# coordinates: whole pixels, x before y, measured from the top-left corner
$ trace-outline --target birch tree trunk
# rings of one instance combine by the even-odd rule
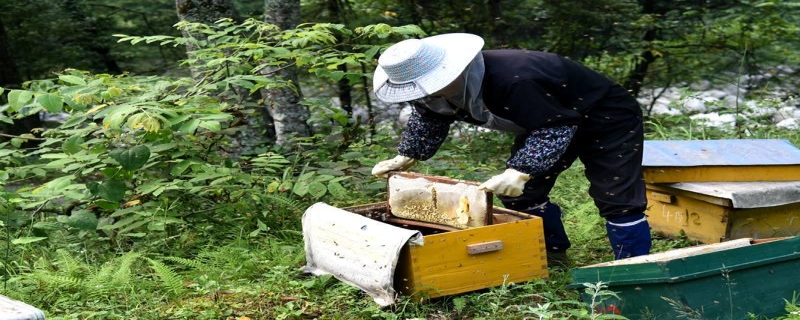
[[[294,87],[287,87],[261,90],[264,98],[264,106],[268,112],[265,116],[265,122],[271,118],[274,125],[276,144],[285,145],[293,137],[307,137],[311,135],[310,126],[305,122],[311,117],[308,109],[299,103],[301,99],[301,92],[298,83],[298,71],[293,66],[279,70],[275,69],[264,70],[265,74],[269,74],[280,77],[292,83]],[[264,0],[264,18],[265,22],[273,24],[283,30],[297,27],[300,17],[300,0]]]
[[[234,93],[239,98],[230,103],[240,109],[231,109],[244,112],[236,112],[239,121],[238,128],[234,137],[226,149],[233,158],[248,154],[258,153],[272,143],[271,126],[271,121],[264,122],[262,117],[258,110],[252,110],[252,105],[260,105],[252,98],[247,90],[238,90],[233,86]],[[214,25],[216,21],[225,18],[230,18],[236,21],[239,17],[233,6],[231,0],[176,0],[176,9],[178,17],[184,21],[202,23],[208,25]],[[184,29],[182,33],[184,37],[192,37],[196,39],[204,39],[205,35],[198,33],[194,34]],[[200,81],[203,77],[200,73],[200,67],[192,67],[191,72],[194,79]],[[188,57],[193,58],[192,52],[199,49],[189,42],[186,47]]]
[[[237,19],[238,15],[234,9],[231,0],[176,0],[176,9],[179,19],[192,22],[197,22],[207,24],[212,24],[216,21],[223,18],[228,18]]]
[[[230,18],[235,19],[238,17],[235,11],[231,0],[176,0],[176,10],[178,18],[183,21],[194,22],[212,25],[218,20],[224,18]],[[204,39],[205,36],[201,34],[193,34],[184,29],[182,32],[183,37],[189,38]],[[187,55],[191,57],[191,52],[197,49],[193,44],[189,43],[186,45]],[[194,78],[197,79],[197,70],[193,68],[191,71]]]

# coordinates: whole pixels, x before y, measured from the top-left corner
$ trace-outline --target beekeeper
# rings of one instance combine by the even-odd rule
[[[609,240],[616,259],[648,254],[651,247],[650,228],[644,212],[646,206],[645,187],[641,174],[643,142],[643,123],[641,110],[637,102],[624,88],[593,70],[555,54],[528,50],[482,50],[485,41],[479,36],[462,33],[452,33],[398,42],[387,49],[379,58],[373,81],[373,91],[380,100],[389,103],[409,102],[415,107],[403,132],[396,157],[377,163],[371,173],[376,176],[386,177],[388,172],[408,169],[418,161],[428,160],[435,154],[448,135],[450,125],[455,121],[464,121],[483,127],[517,134],[505,171],[482,183],[480,189],[495,193],[507,208],[539,216],[543,219],[548,260],[563,262],[571,245],[563,225],[561,207],[549,201],[549,194],[558,176],[578,158],[583,163],[590,186],[588,191],[606,224]]]

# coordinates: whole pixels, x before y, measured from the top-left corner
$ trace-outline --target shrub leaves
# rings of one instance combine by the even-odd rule
[[[131,171],[139,169],[147,162],[150,156],[150,149],[146,146],[142,145],[138,145],[126,150],[121,149],[115,150],[110,153],[110,156],[120,164],[126,170]]]

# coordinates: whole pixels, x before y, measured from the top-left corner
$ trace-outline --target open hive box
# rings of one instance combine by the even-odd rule
[[[617,293],[618,298],[612,297],[595,306],[597,313],[619,314],[631,319],[677,319],[687,315],[695,319],[752,319],[749,314],[770,317],[785,314],[785,303],[796,297],[800,288],[800,279],[797,272],[800,268],[800,237],[753,240],[748,238],[679,249],[572,269],[572,288],[583,288],[585,283],[594,284],[601,282],[607,285],[608,289]],[[583,293],[581,298],[588,304],[594,300],[590,293]]]
[[[400,294],[431,298],[460,293],[548,276],[541,218],[502,208],[492,207],[492,195],[478,190],[475,182],[406,173],[396,173],[389,176],[387,195],[387,201],[344,208],[337,208],[320,202],[308,208],[303,217],[303,230],[307,263],[303,270],[317,275],[330,274],[340,280],[360,288],[369,294],[381,305],[393,304]]]
[[[740,238],[768,238],[800,235],[800,150],[786,140],[766,139],[733,139],[729,140],[673,141],[645,141],[643,165],[643,172],[647,190],[648,207],[646,213],[653,231],[669,236],[680,234],[703,243],[713,243]]]

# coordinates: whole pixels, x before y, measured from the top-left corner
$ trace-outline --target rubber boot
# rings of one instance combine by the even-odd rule
[[[643,213],[607,219],[606,226],[609,240],[616,260],[649,254],[652,243],[649,224],[645,215]]]
[[[547,253],[547,262],[550,267],[568,267],[570,263],[566,250],[572,246],[566,233],[562,220],[562,212],[560,208],[557,204],[548,201],[541,205],[522,211],[542,218],[545,244]]]

